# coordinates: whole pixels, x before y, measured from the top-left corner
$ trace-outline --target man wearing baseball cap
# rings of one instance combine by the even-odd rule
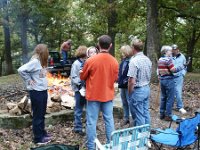
[[[184,77],[186,73],[186,69],[184,69],[179,72],[172,74],[176,77],[174,78],[175,84],[175,92],[176,102],[176,106],[180,113],[184,114],[186,113],[186,109],[185,111],[182,99],[182,92]],[[186,64],[186,60],[185,56],[181,53],[180,52],[180,51],[177,45],[175,44],[173,44],[172,47],[173,58],[173,62],[176,68],[177,67],[178,67]]]

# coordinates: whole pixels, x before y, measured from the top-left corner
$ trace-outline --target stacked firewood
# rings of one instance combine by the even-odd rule
[[[75,105],[75,101],[73,95],[70,95],[67,93],[62,94],[58,93],[51,93],[53,94],[49,94],[48,98],[47,107],[47,113],[56,112],[57,112],[64,109],[73,109]]]
[[[30,99],[28,99],[26,95],[17,103],[13,103],[11,102],[7,103],[7,108],[8,112],[12,115],[20,115],[24,114],[31,113],[31,104]]]
[[[47,108],[46,111],[48,113],[57,112],[64,109],[73,109],[75,105],[75,101],[72,93],[70,96],[68,93],[63,94],[55,93],[51,93],[53,94],[48,94]],[[31,103],[30,99],[26,96],[25,96],[17,103],[11,102],[7,103],[7,109],[9,113],[9,114],[14,115],[31,114]]]

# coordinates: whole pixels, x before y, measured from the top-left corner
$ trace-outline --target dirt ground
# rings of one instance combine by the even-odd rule
[[[33,138],[31,127],[27,128],[21,129],[4,129],[0,128],[0,150],[27,150],[33,147],[38,147],[32,141],[32,136]],[[72,132],[73,128],[73,121],[67,121],[63,123],[57,123],[56,125],[52,125],[46,126],[46,130],[53,136],[53,138],[50,144],[60,143],[70,145],[74,145],[79,144],[82,150],[86,149],[85,146],[86,138],[84,135],[83,137]],[[179,115],[184,118],[193,116],[195,111],[200,107],[200,78],[194,80],[190,77],[187,77],[184,84],[183,95],[183,99],[185,107],[187,111],[187,115],[182,115],[174,109],[173,113]],[[18,76],[12,76],[7,80],[3,82],[1,80],[0,87],[0,110],[6,109],[6,102],[14,102],[21,99],[26,93],[23,83]],[[159,119],[159,112],[158,114],[159,108],[159,87],[155,84],[151,84],[151,97],[150,101],[151,123],[151,128],[163,128],[168,126],[170,123]],[[98,137],[103,144],[105,141],[105,131],[103,123],[102,118],[99,118],[97,130]],[[123,121],[120,117],[115,117],[115,129],[127,128],[129,126],[122,126]],[[83,122],[84,127],[86,122]],[[170,149],[166,147],[165,149]]]

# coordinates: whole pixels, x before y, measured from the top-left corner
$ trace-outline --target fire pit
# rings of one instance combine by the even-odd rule
[[[48,95],[49,93],[47,108],[47,113],[45,116],[45,124],[47,125],[51,124],[52,125],[61,122],[69,120],[73,120],[73,110],[75,103],[73,92],[70,86],[70,78],[63,78],[62,76],[58,75],[48,74],[48,82],[49,80],[48,89]],[[7,106],[7,110],[0,110],[0,128],[10,128],[10,129],[14,128],[14,129],[27,127],[31,125],[32,120],[31,115],[31,106],[29,98],[27,93],[24,89],[21,79],[20,80],[16,87],[14,91],[19,96],[15,97],[11,96],[7,97],[8,99]],[[114,106],[115,104],[114,111],[114,115],[121,116],[122,114],[121,105],[121,101],[115,100],[114,101]],[[119,94],[116,95],[116,99],[119,99]],[[115,92],[118,93],[118,91]]]
[[[73,109],[75,105],[74,95],[70,85],[70,78],[66,78],[59,75],[53,75],[49,73],[47,74],[48,82],[48,94],[47,109],[47,113],[58,112],[62,110],[69,109]],[[17,103],[12,103],[14,102],[7,103],[7,107],[8,111],[11,115],[16,115],[29,114],[27,113],[31,114],[31,103],[29,97],[28,99],[28,95],[26,95]]]
[[[70,85],[70,78],[66,78],[61,76],[62,75],[55,75],[48,73],[47,77],[48,79],[48,97],[47,108],[46,123],[49,124],[53,124],[59,121],[66,120],[71,120],[73,117],[73,109],[75,105],[75,102],[73,92]],[[25,91],[24,96],[21,100],[16,100],[16,102],[9,102],[5,105],[7,105],[7,110],[4,110],[0,111],[0,127],[5,128],[21,128],[26,127],[31,125],[31,103],[27,93]]]
[[[56,112],[61,110],[64,109],[68,108],[73,109],[75,105],[74,94],[71,88],[71,83],[70,78],[66,78],[61,76],[61,75],[56,76],[49,73],[47,76],[48,80],[48,88],[49,86],[48,92],[49,96],[48,97],[47,109],[47,113]]]

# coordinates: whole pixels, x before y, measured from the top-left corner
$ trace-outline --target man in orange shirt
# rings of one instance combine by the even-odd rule
[[[80,76],[81,80],[85,80],[86,82],[86,90],[87,108],[86,115],[87,121],[86,126],[87,142],[87,146],[88,150],[95,149],[95,146],[94,141],[96,137],[96,126],[99,113],[99,111],[102,111],[103,117],[105,124],[107,143],[109,143],[110,142],[111,132],[114,131],[113,107],[114,91],[114,82],[117,80],[118,76],[118,63],[116,59],[111,55],[110,56],[109,51],[112,46],[112,39],[107,35],[101,35],[103,36],[99,37],[99,42],[98,42],[100,50],[100,53],[95,56],[91,57],[87,59],[83,68],[83,70],[80,74]]]

